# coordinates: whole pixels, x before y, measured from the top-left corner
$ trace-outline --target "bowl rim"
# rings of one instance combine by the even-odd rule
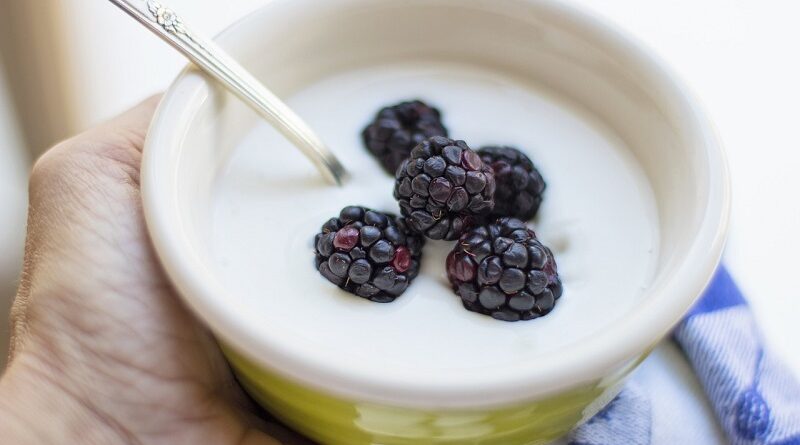
[[[516,0],[522,3],[559,16],[574,26],[592,33],[653,76],[683,111],[698,147],[704,147],[708,164],[709,202],[697,233],[682,263],[660,293],[672,298],[652,296],[632,310],[633,314],[601,334],[560,354],[557,360],[526,363],[504,369],[483,370],[458,376],[433,376],[427,381],[410,380],[382,374],[369,369],[344,369],[310,356],[298,356],[292,348],[248,331],[225,309],[223,288],[210,278],[212,274],[199,258],[187,253],[185,237],[174,220],[180,216],[176,206],[170,206],[171,193],[164,193],[164,184],[177,182],[164,176],[164,164],[179,158],[169,148],[181,144],[182,138],[175,129],[186,130],[193,117],[187,111],[200,106],[209,81],[189,65],[184,69],[165,94],[152,121],[146,141],[142,164],[141,185],[145,219],[155,249],[163,267],[183,300],[220,340],[265,368],[289,377],[305,386],[354,400],[417,408],[470,408],[508,405],[536,399],[597,381],[632,364],[654,347],[684,315],[705,289],[720,261],[726,237],[730,208],[730,182],[727,162],[713,127],[706,117],[697,99],[664,64],[617,27],[575,7],[552,0]],[[245,32],[245,24],[264,11],[278,6],[300,8],[314,4],[314,0],[273,0],[231,25],[217,37],[217,42],[224,47],[231,45],[238,35]]]

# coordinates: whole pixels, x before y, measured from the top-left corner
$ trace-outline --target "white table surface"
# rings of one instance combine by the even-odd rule
[[[800,274],[800,167],[800,28],[800,3],[789,0],[569,0],[620,27],[671,65],[703,102],[728,153],[733,180],[733,213],[725,262],[753,306],[764,333],[775,351],[800,375],[800,291],[795,280]],[[79,71],[75,87],[83,102],[78,118],[86,125],[99,121],[134,102],[145,95],[165,88],[185,61],[153,37],[148,35],[107,3],[65,0],[69,32],[73,40],[75,67]],[[695,401],[686,412],[668,412],[672,400],[654,400],[654,414],[673,418],[677,425],[709,414],[707,403],[684,389],[696,388],[698,384],[674,347],[670,345],[660,348],[637,373],[636,378],[647,384],[675,387],[675,397]],[[221,9],[219,1],[169,0],[170,4],[200,31],[214,33],[239,16],[264,2],[260,0],[230,0]],[[691,443],[724,443],[712,421],[695,423],[690,432],[662,424],[654,429],[654,444]],[[97,40],[97,26],[115,30]],[[87,22],[96,23],[95,27],[82,26]]]

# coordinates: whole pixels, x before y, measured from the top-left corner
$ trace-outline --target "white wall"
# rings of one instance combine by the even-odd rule
[[[76,97],[80,97],[80,103],[76,104],[78,124],[85,127],[96,123],[113,115],[149,95],[165,90],[186,62],[182,56],[107,1],[62,0],[67,37],[71,45]],[[183,17],[185,23],[189,25],[197,32],[213,36],[240,17],[263,4],[268,0],[167,0],[167,4]]]

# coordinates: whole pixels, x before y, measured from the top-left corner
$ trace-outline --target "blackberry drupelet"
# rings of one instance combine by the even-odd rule
[[[532,162],[525,154],[515,148],[507,146],[486,146],[477,151],[484,162],[493,168],[497,185],[495,196],[495,207],[491,213],[492,217],[514,217],[526,220],[533,218],[540,207],[546,185],[541,175]]]
[[[447,130],[441,123],[439,110],[418,100],[401,103],[381,109],[377,114],[373,122],[364,129],[362,133],[363,141],[370,152],[377,157],[384,169],[393,176],[399,165],[408,157],[411,150],[424,139],[434,136],[447,136]]]
[[[434,136],[418,144],[411,152],[411,156],[403,162],[396,172],[394,196],[398,201],[402,215],[406,218],[410,228],[432,239],[455,240],[478,220],[487,216],[494,206],[495,180],[491,167],[483,163],[478,154],[469,148],[465,141],[458,141],[439,136]]]
[[[390,302],[403,293],[419,271],[424,238],[410,231],[402,218],[357,206],[348,206],[341,210],[339,217],[328,220],[322,227],[321,232],[315,236],[314,243],[317,269],[326,279],[343,289],[358,296],[380,303]]]
[[[552,310],[557,299],[561,297],[563,289],[558,275],[556,262],[550,249],[541,243],[523,221],[513,218],[501,218],[495,223],[475,228],[463,234],[453,251],[447,256],[446,267],[449,281],[466,309],[491,316],[502,321],[530,320],[545,315]]]

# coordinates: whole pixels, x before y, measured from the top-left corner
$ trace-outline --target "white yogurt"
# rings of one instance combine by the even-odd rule
[[[429,373],[507,364],[558,349],[591,336],[623,317],[636,303],[650,282],[658,252],[658,225],[654,197],[645,176],[620,139],[582,112],[533,86],[472,67],[419,63],[368,68],[328,77],[288,97],[287,102],[330,145],[353,175],[343,189],[325,185],[306,159],[265,124],[258,124],[237,148],[226,171],[220,177],[214,200],[212,248],[223,282],[247,318],[241,322],[255,326],[271,324],[313,343],[354,365],[378,362],[423,377]],[[359,133],[381,106],[418,97],[440,108],[451,137],[465,140],[474,148],[487,144],[512,144],[527,152],[549,184],[538,216],[531,224],[541,239],[554,250],[565,292],[550,315],[536,320],[507,323],[465,310],[445,279],[445,257],[453,243],[427,242],[421,274],[394,304],[376,304],[347,293],[324,280],[313,266],[312,240],[323,222],[347,205],[362,205],[384,211],[399,212],[392,196],[393,181],[363,147]]]

